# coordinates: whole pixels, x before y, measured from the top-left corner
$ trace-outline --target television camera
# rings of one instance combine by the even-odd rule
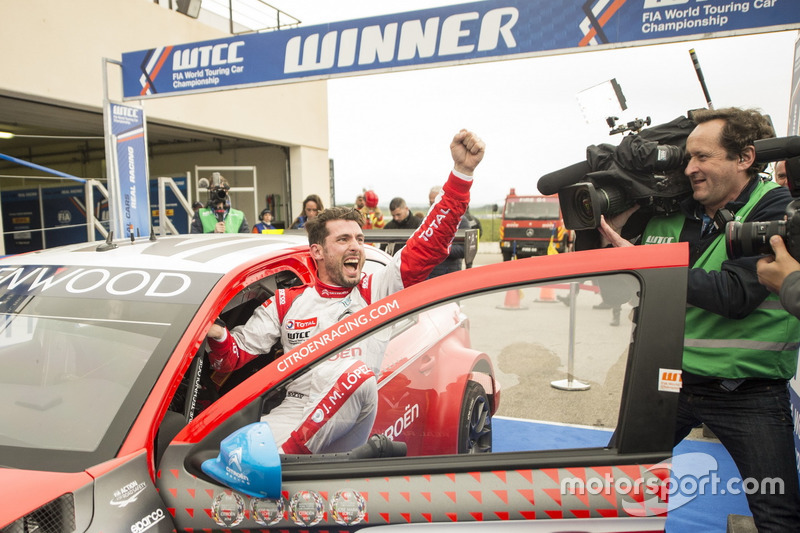
[[[225,178],[218,172],[213,172],[210,182],[207,178],[201,178],[198,183],[199,188],[207,188],[208,194],[208,201],[207,206],[214,210],[216,216],[218,221],[223,221],[229,202],[228,193],[230,186]],[[223,202],[222,209],[217,209],[216,204],[221,201]]]
[[[542,176],[537,185],[542,194],[558,194],[565,227],[571,230],[595,229],[600,225],[600,215],[613,216],[639,203],[643,212],[654,214],[668,214],[676,211],[680,201],[691,193],[691,184],[682,171],[685,167],[684,154],[686,139],[696,125],[691,118],[681,116],[667,123],[643,129],[650,122],[650,118],[636,120],[620,126],[616,125],[617,117],[608,117],[607,124],[612,128],[610,135],[629,131],[617,147],[608,143],[586,147],[586,160]]]
[[[785,160],[787,176],[787,186],[793,198],[786,208],[786,219],[779,221],[762,221],[746,222],[728,221],[725,225],[726,246],[729,258],[773,253],[768,241],[772,235],[778,235],[782,237],[790,254],[796,259],[800,261],[800,136],[783,137],[759,140],[754,142],[756,163],[765,163]]]

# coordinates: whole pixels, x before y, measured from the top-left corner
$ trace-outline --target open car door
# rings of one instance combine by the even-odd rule
[[[664,481],[668,478],[680,377],[686,295],[688,249],[684,243],[588,251],[526,259],[469,269],[419,284],[375,303],[258,370],[194,418],[167,446],[157,467],[157,486],[179,530],[339,529],[431,523],[465,523],[495,529],[501,524],[540,530],[663,531],[667,505]],[[327,358],[335,357],[367,339],[380,340],[386,348],[375,433],[382,433],[405,450],[405,457],[356,457],[353,453],[282,457],[275,452],[260,468],[237,454],[220,456],[220,443],[230,434],[255,422],[277,402],[289,381]],[[217,457],[246,490],[230,489],[206,475],[200,465]],[[279,484],[257,497],[260,477],[266,471]]]

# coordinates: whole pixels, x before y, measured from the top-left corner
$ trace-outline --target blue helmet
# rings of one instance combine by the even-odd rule
[[[204,461],[201,466],[204,473],[234,490],[255,498],[271,498],[276,499],[281,497],[281,465],[279,453],[270,426],[265,422],[257,422],[236,430],[220,442],[220,452],[217,458]]]

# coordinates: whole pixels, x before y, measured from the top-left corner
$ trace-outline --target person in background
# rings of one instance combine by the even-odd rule
[[[198,212],[198,211],[204,207],[204,205],[203,203],[199,201],[195,201],[192,205],[193,214]]]
[[[230,186],[225,178],[215,172],[208,188],[209,198],[209,206],[198,209],[193,216],[189,233],[250,233],[250,227],[243,212],[231,207],[228,192]]]
[[[299,229],[303,228],[308,220],[317,216],[324,208],[320,197],[316,194],[312,194],[307,196],[303,203],[303,213],[297,217],[290,227],[290,229]]]
[[[417,229],[423,220],[412,214],[404,199],[400,197],[396,197],[391,200],[389,207],[392,218],[385,226],[385,229]]]
[[[408,208],[404,199],[400,197],[396,197],[391,200],[389,207],[392,218],[384,227],[384,229],[400,229],[413,230],[419,227],[423,218],[420,218],[411,213],[410,209]],[[396,243],[393,249],[395,253],[405,245],[404,243]]]
[[[365,221],[363,229],[381,229],[385,226],[386,222],[378,206],[379,199],[377,194],[372,189],[364,192],[365,209],[361,212],[364,215]]]
[[[774,163],[774,179],[777,184],[783,187],[788,187],[787,179],[788,179],[786,168],[786,161],[779,161]]]
[[[264,233],[268,230],[272,230],[276,229],[274,225],[272,225],[272,214],[269,209],[265,208],[261,212],[259,216],[260,221],[253,226],[252,233]]]
[[[788,251],[782,238],[774,234],[770,239],[770,244],[774,254],[761,258],[757,264],[758,281],[773,292],[779,295],[782,306],[795,317],[800,319],[800,264]]]
[[[359,194],[356,198],[354,205],[354,208],[363,214],[364,214],[365,210],[365,206],[366,206],[363,194]]]

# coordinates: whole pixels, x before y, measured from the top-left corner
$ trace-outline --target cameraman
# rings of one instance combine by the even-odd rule
[[[779,295],[781,303],[786,310],[796,317],[800,319],[800,264],[789,253],[782,238],[774,234],[770,239],[770,244],[775,254],[761,258],[757,264],[758,280],[773,292]]]
[[[787,189],[760,179],[753,141],[775,136],[768,119],[755,110],[727,109],[697,111],[693,117],[697,125],[686,141],[687,173],[694,194],[681,203],[681,212],[648,220],[641,242],[689,242],[690,257],[682,380],[676,423],[676,445],[694,428],[704,424],[717,436],[733,458],[743,479],[755,478],[763,489],[746,495],[758,531],[795,531],[800,523],[800,493],[796,468],[788,382],[796,371],[800,324],[780,306],[777,297],[760,284],[755,270],[758,257],[727,258],[724,229],[713,224],[716,214],[724,208],[735,213],[736,219],[758,221],[782,220],[791,197]],[[601,220],[600,232],[604,241],[616,246],[632,245],[618,235],[634,208],[607,221]],[[771,479],[783,481],[783,491],[768,495],[764,482]]]
[[[226,179],[217,173],[214,173],[211,184],[208,188],[209,202],[207,206],[196,211],[191,222],[190,233],[250,233],[250,228],[242,211],[230,207],[228,192],[230,187]]]

